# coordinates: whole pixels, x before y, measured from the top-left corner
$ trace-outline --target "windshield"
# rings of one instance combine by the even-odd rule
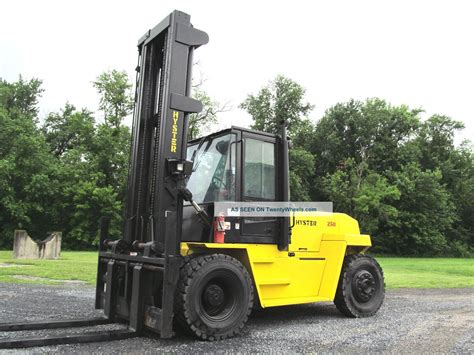
[[[193,170],[186,187],[192,192],[194,201],[198,203],[218,201],[235,200],[235,144],[230,144],[235,141],[235,134],[228,134],[223,136],[205,139],[195,144],[188,146],[187,151],[187,159],[194,161]]]

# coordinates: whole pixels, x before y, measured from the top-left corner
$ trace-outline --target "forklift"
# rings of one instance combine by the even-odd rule
[[[237,127],[232,127],[196,140],[187,141],[189,114],[199,112],[203,105],[191,97],[193,51],[208,42],[208,35],[192,26],[189,15],[175,10],[140,39],[129,173],[126,201],[126,216],[122,239],[113,240],[108,237],[109,219],[101,219],[95,307],[103,310],[104,316],[98,318],[0,324],[0,332],[90,326],[109,323],[125,323],[128,327],[117,330],[58,336],[0,339],[0,348],[15,348],[123,339],[142,335],[146,332],[155,332],[162,338],[171,338],[178,329],[205,340],[220,340],[238,335],[244,327],[253,308],[261,308],[330,301],[346,316],[358,318],[373,316],[382,305],[385,295],[383,272],[375,259],[364,254],[371,245],[371,237],[360,233],[358,222],[348,215],[337,213],[294,214],[290,217],[230,217],[214,216],[215,202],[289,202],[289,142],[284,121],[278,135]]]

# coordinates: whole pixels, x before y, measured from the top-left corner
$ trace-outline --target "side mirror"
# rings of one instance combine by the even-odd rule
[[[229,147],[229,141],[218,141],[220,142],[216,143],[216,150],[223,155],[226,155]]]

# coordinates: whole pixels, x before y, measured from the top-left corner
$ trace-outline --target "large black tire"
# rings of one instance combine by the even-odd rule
[[[179,327],[190,332],[202,339],[209,340],[220,340],[237,335],[245,325],[252,308],[254,295],[252,281],[246,268],[236,259],[224,254],[200,255],[187,261],[181,269],[175,300],[175,318]]]
[[[359,318],[360,317],[369,317],[374,315],[378,311],[382,304],[385,296],[385,288],[383,272],[379,264],[373,257],[367,255],[358,254],[354,255],[349,255],[345,257],[334,302],[339,311],[349,317]]]

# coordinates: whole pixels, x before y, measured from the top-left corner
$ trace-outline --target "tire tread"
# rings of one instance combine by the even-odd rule
[[[360,259],[365,258],[371,260],[374,264],[379,270],[381,274],[382,278],[382,282],[384,283],[384,276],[383,271],[379,264],[374,257],[364,254],[354,254],[350,255],[347,255],[344,260],[339,280],[335,298],[334,303],[339,311],[348,317],[357,318],[369,317],[375,315],[380,308],[383,302],[375,309],[367,313],[363,313],[356,311],[348,300],[347,287],[349,286],[345,281],[347,273],[352,267],[353,263]],[[385,283],[381,295],[383,301],[385,295]]]
[[[188,258],[183,264],[180,270],[180,277],[178,283],[174,306],[175,308],[175,317],[178,327],[187,333],[194,334],[202,339],[211,341],[224,339],[238,335],[245,325],[252,309],[254,295],[252,281],[246,268],[236,259],[228,255],[222,254],[206,254]],[[210,329],[204,324],[198,320],[194,321],[190,318],[189,311],[186,300],[190,285],[195,274],[205,265],[216,260],[228,262],[233,264],[239,268],[244,276],[249,286],[250,296],[245,315],[237,326],[222,334],[216,334],[215,330]]]

